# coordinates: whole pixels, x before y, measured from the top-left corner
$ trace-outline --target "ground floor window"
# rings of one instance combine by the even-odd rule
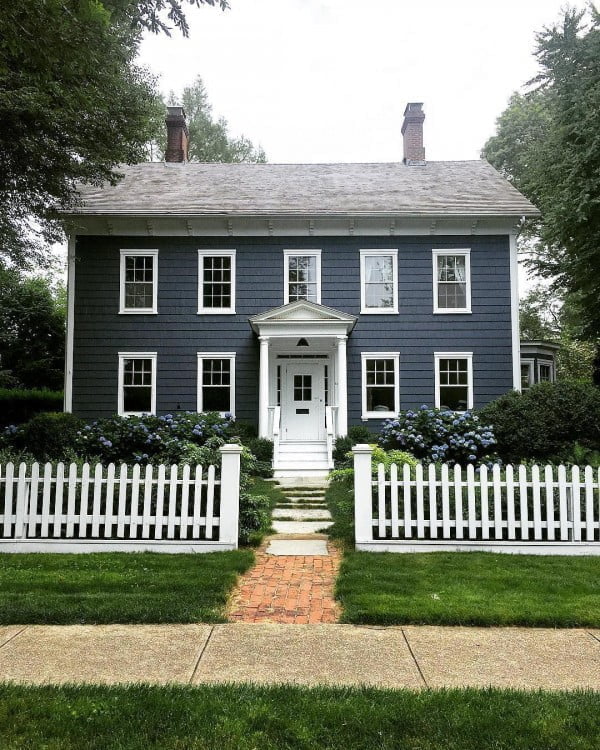
[[[554,378],[553,367],[551,363],[544,363],[538,362],[538,382],[554,382]]]
[[[472,353],[441,352],[435,354],[435,404],[437,408],[459,411],[465,411],[473,407]]]
[[[394,417],[398,412],[400,407],[399,400],[399,353],[361,353],[362,365],[362,419]]]
[[[216,411],[222,414],[235,414],[235,353],[198,353],[198,412]]]
[[[521,360],[521,390],[524,391],[528,390],[534,383],[534,360]]]
[[[119,357],[118,413],[122,416],[130,415],[155,414],[156,410],[156,375],[157,357],[156,353],[122,352]]]

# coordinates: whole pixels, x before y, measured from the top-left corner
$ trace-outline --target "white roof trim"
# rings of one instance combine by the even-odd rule
[[[288,304],[272,309],[251,317],[249,321],[254,331],[260,335],[283,335],[287,336],[296,335],[347,335],[353,328],[357,321],[357,317],[323,305],[303,300],[299,300]]]

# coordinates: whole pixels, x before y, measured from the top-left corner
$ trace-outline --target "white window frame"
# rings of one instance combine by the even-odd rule
[[[361,298],[361,314],[398,314],[398,250],[386,248],[384,249],[360,249],[360,276]],[[393,280],[393,304],[392,308],[366,307],[366,282],[365,259],[374,256],[389,256],[392,258]]]
[[[525,358],[520,360],[520,366],[528,366],[528,383],[527,388],[531,388],[535,384],[534,371],[534,359]],[[522,390],[522,383],[520,380],[520,390]]]
[[[450,248],[446,249],[432,249],[433,276],[433,310],[434,314],[471,314],[471,271],[470,256],[471,250],[464,248]],[[438,257],[447,255],[450,256],[457,256],[462,255],[465,259],[465,263],[466,305],[464,308],[440,308],[438,305]]]
[[[400,409],[399,357],[399,352],[361,352],[361,418],[364,422],[369,419],[385,419],[397,416]],[[395,407],[394,411],[382,412],[384,411],[373,411],[369,412],[367,409],[367,392],[366,363],[370,360],[377,360],[380,359],[393,359],[394,363],[394,403]]]
[[[157,314],[158,270],[158,249],[120,249],[120,282],[119,305],[119,314]],[[125,270],[127,257],[139,257],[142,256],[149,256],[153,258],[153,302],[152,307],[142,308],[129,308],[125,307]]]
[[[202,414],[203,410],[202,373],[203,367],[203,361],[206,359],[229,359],[231,364],[230,367],[230,410],[219,412],[222,416],[229,413],[235,419],[235,401],[236,379],[236,352],[197,352],[197,411]]]
[[[156,392],[157,370],[157,352],[142,352],[136,351],[134,352],[118,352],[118,416],[141,416],[145,414],[156,415]],[[152,363],[151,403],[151,411],[147,412],[125,412],[124,407],[124,362],[129,359],[150,359]]]
[[[321,249],[312,249],[308,250],[302,249],[284,249],[284,304],[289,304],[289,261],[291,257],[316,257],[316,300],[317,304],[321,304]]]
[[[473,352],[434,352],[435,389],[435,407],[439,409],[441,404],[440,387],[440,360],[445,359],[467,359],[467,375],[468,379],[467,390],[467,411],[472,410],[474,402],[473,393]],[[460,410],[455,413],[463,413]]]
[[[236,284],[236,250],[230,248],[226,249],[198,249],[198,314],[235,314]],[[208,257],[229,257],[231,260],[231,304],[228,308],[220,307],[216,308],[203,306],[203,292],[204,258]]]
[[[555,371],[553,362],[541,360],[537,359],[537,383],[545,382],[549,382],[551,383],[555,382]],[[550,368],[550,380],[546,381],[541,380],[541,366],[546,366]]]

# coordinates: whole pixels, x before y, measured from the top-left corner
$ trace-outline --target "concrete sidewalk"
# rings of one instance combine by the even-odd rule
[[[466,686],[489,686],[553,690],[583,688],[600,689],[600,630],[568,630],[505,628],[419,627],[376,627],[341,625],[234,624],[215,625],[4,626],[0,628],[0,680],[34,683],[125,683],[129,682],[174,683],[247,682],[345,685],[366,684],[382,687],[415,689]]]

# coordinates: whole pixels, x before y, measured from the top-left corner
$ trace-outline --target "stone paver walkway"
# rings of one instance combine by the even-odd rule
[[[339,616],[339,606],[333,596],[335,580],[339,568],[341,553],[331,542],[327,543],[328,555],[295,555],[267,554],[266,550],[271,540],[267,540],[257,553],[255,566],[242,576],[230,602],[228,617],[229,621],[246,623],[269,622],[288,624],[336,623]]]
[[[428,627],[372,627],[345,625],[241,624],[213,625],[0,626],[0,680],[39,684],[86,683],[118,684],[136,682],[185,684],[239,682],[268,684],[289,683],[304,685],[371,685],[390,688],[429,689],[461,686],[559,690],[589,688],[600,691],[600,630],[573,629]]]

